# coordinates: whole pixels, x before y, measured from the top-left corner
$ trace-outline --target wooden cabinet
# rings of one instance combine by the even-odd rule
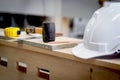
[[[96,66],[95,66],[91,68],[91,80],[120,80],[120,71],[116,71],[112,69],[105,68]]]
[[[9,80],[11,78],[13,80],[42,80],[42,79],[43,78],[38,77],[38,68],[43,68],[49,70],[49,76],[50,76],[49,80],[86,80],[90,80],[90,69],[89,65],[75,61],[66,59],[64,58],[57,57],[43,54],[44,53],[39,53],[23,49],[16,48],[2,45],[1,47],[0,45],[0,56],[3,57],[7,58],[8,62],[7,61],[8,65],[7,67],[0,65],[0,79],[3,80]],[[17,69],[17,62],[22,62],[26,64],[27,65],[26,69],[27,67],[27,72],[25,73],[18,70]],[[49,79],[43,79],[44,80],[48,80]],[[51,55],[51,51],[49,51],[50,53]]]
[[[36,47],[31,46],[27,45],[23,45],[21,44],[4,41],[1,41],[0,39],[0,80],[40,80],[120,80],[120,75],[119,60],[115,61],[113,60],[109,61],[103,60],[87,60],[79,59],[74,56],[71,54],[69,53],[71,52],[70,49],[59,50],[53,51]],[[111,66],[113,67],[110,67]]]

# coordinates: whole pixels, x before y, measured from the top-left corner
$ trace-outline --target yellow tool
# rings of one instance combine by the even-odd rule
[[[8,27],[4,29],[4,33],[6,37],[10,37],[13,38],[14,37],[18,37],[20,34],[20,28],[16,27]]]
[[[25,30],[27,34],[32,33],[42,34],[42,27],[35,27],[31,28],[27,27],[29,28],[25,28]]]

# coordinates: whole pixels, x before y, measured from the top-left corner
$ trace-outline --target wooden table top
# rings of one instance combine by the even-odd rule
[[[44,54],[50,55],[53,56],[67,59],[81,62],[86,64],[90,64],[98,66],[101,66],[107,68],[118,70],[120,71],[120,59],[119,58],[113,59],[82,59],[77,57],[73,55],[71,51],[73,49],[71,48],[66,48],[62,49],[52,50],[47,49],[34,46],[30,45],[22,44],[18,44],[20,43],[13,41],[15,40],[8,40],[0,39],[0,46],[3,46],[4,45],[13,47],[18,48],[24,49],[32,51],[37,52]]]

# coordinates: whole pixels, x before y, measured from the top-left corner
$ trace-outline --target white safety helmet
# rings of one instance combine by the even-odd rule
[[[85,31],[83,40],[84,42],[79,44],[72,49],[72,52],[75,56],[85,59],[101,56],[107,55],[111,55],[112,54],[120,49],[120,3],[113,3],[106,7],[103,7],[99,9],[95,12],[90,20],[87,25]]]

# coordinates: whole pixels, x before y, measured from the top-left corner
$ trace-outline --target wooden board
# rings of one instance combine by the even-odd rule
[[[10,38],[6,37],[5,36],[3,30],[0,29],[1,33],[0,31],[0,39],[12,41],[15,41],[21,44],[25,44],[33,46],[47,49],[52,50],[62,49],[66,48],[70,48],[75,46],[79,43],[83,41],[79,39],[75,39],[66,37],[61,36],[63,37],[57,37],[56,36],[55,41],[46,43],[44,41],[43,43],[42,36],[41,34],[26,34],[23,30],[21,33],[19,37]]]
[[[56,37],[55,41],[46,43],[42,41],[42,38],[40,38],[28,39],[17,41],[24,44],[25,44],[34,46],[47,49],[52,50],[61,49],[66,48],[70,48],[75,46],[79,43],[83,41],[81,40],[71,38],[63,37]]]

